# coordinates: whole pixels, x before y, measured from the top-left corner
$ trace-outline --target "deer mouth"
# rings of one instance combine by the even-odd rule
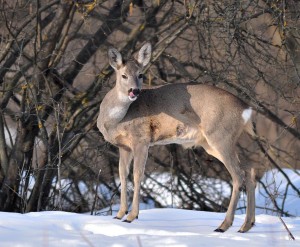
[[[128,97],[131,101],[135,101],[139,95],[140,93],[140,89],[136,88],[137,89],[130,88],[132,89],[128,90]]]

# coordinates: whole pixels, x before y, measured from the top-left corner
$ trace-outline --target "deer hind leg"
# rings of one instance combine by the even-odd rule
[[[255,220],[255,190],[256,184],[255,175],[255,171],[252,167],[250,172],[248,169],[246,172],[246,185],[247,201],[247,205],[245,222],[244,223],[240,229],[239,232],[243,233],[248,231],[254,226]]]
[[[139,199],[141,182],[143,178],[144,174],[145,165],[147,160],[148,154],[148,145],[138,144],[134,149],[133,155],[134,155],[133,173],[134,183],[134,192],[132,204],[132,208],[125,221],[126,222],[131,222],[138,217],[139,211]]]
[[[229,144],[225,145],[224,142],[222,146],[217,144],[213,145],[207,141],[202,143],[205,150],[211,155],[215,157],[221,161],[225,166],[229,172],[232,178],[233,186],[232,194],[226,216],[224,220],[220,226],[214,231],[219,232],[225,232],[232,224],[234,219],[234,215],[237,205],[240,194],[240,192],[243,188],[245,180],[245,172],[241,169],[238,158],[232,145]],[[231,150],[227,148],[231,146]]]
[[[228,153],[230,154],[223,154],[221,158],[223,158],[221,160],[224,164],[229,172],[232,178],[233,186],[232,193],[230,201],[225,218],[221,225],[214,231],[219,232],[224,232],[232,225],[234,218],[235,211],[236,209],[240,194],[240,192],[243,188],[243,187],[245,180],[245,172],[241,169],[240,168],[238,159],[235,153],[233,152]]]
[[[120,157],[119,160],[119,174],[121,185],[121,193],[120,208],[115,218],[118,219],[122,219],[127,212],[128,208],[127,201],[127,179],[131,162],[132,160],[132,152],[126,150],[120,147],[119,152]]]

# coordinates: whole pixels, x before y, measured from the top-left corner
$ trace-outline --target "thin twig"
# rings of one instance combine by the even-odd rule
[[[91,211],[91,215],[95,214],[94,213],[96,203],[98,196],[98,191],[100,176],[102,170],[100,168],[98,174],[97,179],[97,183],[95,193],[95,195]]]
[[[56,107],[54,102],[53,101],[54,112],[56,124],[56,130],[58,145],[58,161],[57,168],[58,184],[59,188],[58,189],[59,194],[58,197],[58,206],[59,210],[62,210],[62,190],[61,177],[61,173],[62,155],[62,147],[60,134],[59,123],[59,102],[57,105],[57,107]]]
[[[281,217],[282,216],[278,216],[281,222],[284,226],[289,235],[289,237],[293,240],[295,240],[295,238],[285,223]]]

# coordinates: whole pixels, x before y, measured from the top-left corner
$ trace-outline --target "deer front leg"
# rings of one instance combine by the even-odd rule
[[[127,178],[129,171],[130,164],[132,160],[132,152],[127,151],[121,148],[119,150],[119,157],[120,155],[119,162],[119,174],[121,185],[121,191],[120,208],[117,214],[116,219],[122,219],[127,212],[128,211],[127,198]]]
[[[139,198],[141,182],[143,178],[144,174],[145,165],[147,160],[148,154],[148,145],[147,145],[140,144],[135,147],[133,155],[134,155],[134,165],[133,169],[134,185],[134,192],[131,212],[129,213],[125,222],[131,222],[138,217],[139,211]]]

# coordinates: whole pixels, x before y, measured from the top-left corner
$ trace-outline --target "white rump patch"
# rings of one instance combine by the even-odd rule
[[[252,110],[251,108],[247,108],[249,109],[245,109],[242,113],[242,116],[244,120],[245,125],[249,120],[251,118]]]

